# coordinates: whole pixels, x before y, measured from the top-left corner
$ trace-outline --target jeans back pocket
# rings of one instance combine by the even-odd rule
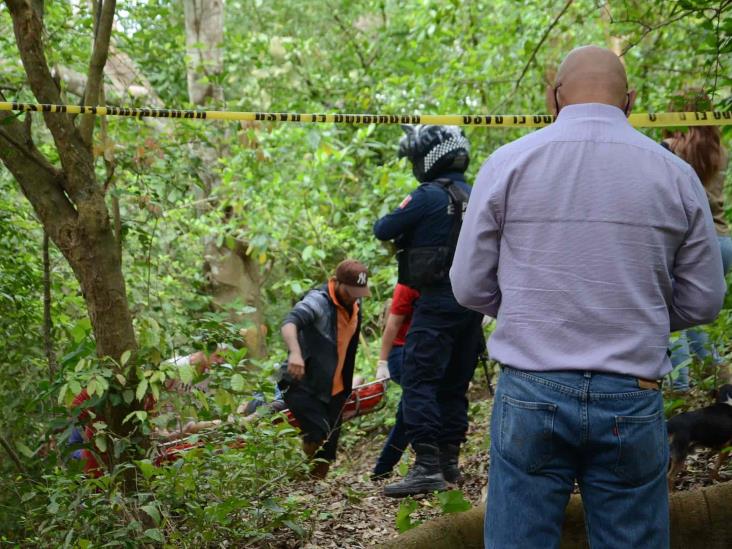
[[[554,417],[557,408],[556,404],[520,401],[505,395],[502,397],[499,450],[503,458],[522,470],[531,473],[537,472],[551,459],[553,448],[553,441]]]
[[[667,468],[667,459],[665,450],[666,436],[662,411],[643,416],[615,416],[615,433],[618,445],[618,457],[615,469],[616,474],[632,485],[641,485],[654,478]]]

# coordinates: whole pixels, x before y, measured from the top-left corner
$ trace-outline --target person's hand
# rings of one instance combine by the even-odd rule
[[[300,381],[304,376],[305,372],[305,368],[304,361],[301,355],[297,354],[297,355],[291,353],[288,359],[288,366],[287,370],[293,379]]]
[[[377,380],[388,379],[390,378],[390,374],[388,368],[388,361],[384,360],[379,360],[377,364],[376,377]]]

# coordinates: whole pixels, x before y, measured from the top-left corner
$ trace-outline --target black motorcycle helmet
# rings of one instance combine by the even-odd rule
[[[421,182],[434,180],[442,173],[453,171],[463,172],[467,169],[469,162],[469,143],[461,128],[454,126],[422,125],[401,125],[406,135],[400,139],[398,157],[401,158],[406,156],[412,164],[414,176]]]

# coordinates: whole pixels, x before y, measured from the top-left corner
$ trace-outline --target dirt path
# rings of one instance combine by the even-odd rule
[[[257,547],[318,549],[371,547],[398,534],[395,520],[402,501],[382,496],[383,486],[393,480],[371,481],[369,475],[386,437],[387,429],[382,427],[374,430],[374,418],[359,424],[359,419],[349,425],[351,437],[346,432],[345,439],[353,438],[359,431],[367,431],[365,436],[361,436],[344,445],[339,452],[339,458],[326,481],[302,480],[289,485],[286,490],[290,497],[298,498],[313,509],[309,523],[305,525],[307,541],[299,540],[292,530],[281,530],[274,540],[263,543]],[[461,461],[465,480],[462,489],[465,498],[473,505],[481,504],[487,471],[488,417],[491,403],[480,390],[471,400],[471,420],[467,442],[464,446],[464,457]],[[441,515],[442,511],[435,497],[431,495],[414,498],[419,506],[411,515],[413,521],[424,521]],[[411,454],[403,458],[401,467],[404,472],[413,459]]]
[[[382,496],[383,485],[392,480],[370,481],[369,475],[386,435],[387,429],[378,424],[389,414],[385,411],[366,419],[359,419],[350,424],[338,460],[327,481],[298,481],[286,487],[288,495],[302,500],[313,510],[304,537],[307,541],[298,538],[293,531],[284,529],[277,534],[275,539],[257,546],[271,548],[305,549],[358,548],[371,547],[387,539],[397,536],[396,517],[401,501]],[[485,495],[488,460],[488,429],[491,400],[484,389],[478,389],[471,397],[470,429],[461,460],[465,481],[461,488],[466,499],[474,506],[483,504]],[[685,490],[712,484],[708,474],[714,464],[715,456],[705,450],[688,457],[686,470],[677,480],[677,490]],[[412,521],[425,521],[443,514],[435,496],[414,497],[419,506],[411,515]],[[732,462],[722,472],[723,477],[732,478]],[[411,455],[402,459],[403,472],[412,459]]]

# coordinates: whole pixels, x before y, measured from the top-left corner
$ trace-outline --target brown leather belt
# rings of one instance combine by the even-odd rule
[[[651,390],[660,390],[661,386],[660,382],[656,380],[648,380],[640,378],[637,378],[638,387],[642,389]]]

